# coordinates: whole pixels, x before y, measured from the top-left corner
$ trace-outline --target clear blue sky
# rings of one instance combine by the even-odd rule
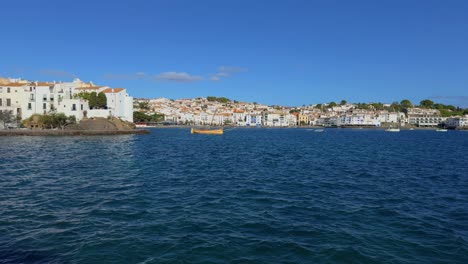
[[[468,0],[403,0],[359,1],[311,0],[299,1],[223,0],[99,1],[30,1],[16,0],[1,2],[0,29],[0,76],[21,76],[27,79],[67,81],[76,76],[85,81],[125,88],[135,97],[157,97],[180,98],[212,95],[247,101],[255,101],[270,104],[297,105],[343,100],[357,102],[380,101],[389,102],[406,98],[416,102],[426,98],[468,107]]]

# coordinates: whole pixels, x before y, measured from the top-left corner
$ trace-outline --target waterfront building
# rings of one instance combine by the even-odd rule
[[[322,117],[318,119],[316,125],[320,126],[329,127],[334,127],[338,126],[339,122],[339,117],[335,116],[330,116],[332,117]]]
[[[26,83],[23,82],[19,83],[10,83],[0,85],[0,98],[3,97],[1,101],[6,101],[1,103],[4,107],[0,106],[0,110],[12,110],[14,114],[18,119],[22,120],[26,119],[35,114],[45,114],[53,112],[62,113],[68,116],[74,116],[79,122],[84,116],[84,112],[89,110],[88,103],[87,101],[80,99],[73,98],[70,92],[64,89],[65,86],[61,84],[42,82],[34,82]]]
[[[0,110],[12,110],[16,117],[23,120],[35,114],[45,114],[54,112],[59,113],[63,113],[68,116],[75,116],[76,120],[78,121],[85,117],[103,117],[114,116],[133,123],[133,98],[129,96],[124,88],[110,88],[106,86],[95,86],[92,82],[86,83],[76,79],[71,82],[62,82],[58,83],[52,82],[29,82],[19,79],[2,79],[0,86]],[[90,109],[87,101],[79,97],[78,94],[84,92],[95,92],[97,93],[102,92],[106,95],[107,101],[107,109]]]
[[[245,117],[245,126],[262,126],[262,114],[258,112],[254,111],[251,112],[246,114]]]
[[[237,109],[235,109],[234,108],[232,117],[233,121],[234,124],[240,126],[244,126],[246,125],[245,110]]]
[[[301,113],[298,116],[298,125],[309,125],[309,115],[308,115]]]
[[[419,127],[433,127],[437,126],[445,121],[446,118],[441,117],[439,111],[435,109],[426,109],[416,108],[412,108],[408,110],[408,123]]]
[[[400,119],[401,114],[398,112],[391,112],[384,110],[383,111],[379,111],[377,112],[378,118],[380,123],[399,123],[401,118]]]
[[[25,84],[21,83],[10,83],[4,81],[0,86],[0,111],[12,111],[13,115],[21,119],[23,116],[23,110],[22,110],[27,98]]]
[[[129,122],[133,122],[133,98],[128,94],[124,88],[109,88],[99,91],[106,95],[107,101],[107,106],[110,111],[112,111],[114,116]]]
[[[373,112],[365,110],[353,109],[339,116],[337,124],[339,126],[380,126],[380,122],[378,117],[375,116]]]
[[[464,116],[459,117],[461,116],[447,118],[444,123],[447,128],[464,128],[468,127],[468,115],[466,115]]]

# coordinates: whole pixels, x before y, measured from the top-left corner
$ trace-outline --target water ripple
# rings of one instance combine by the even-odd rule
[[[110,137],[28,137],[0,138],[0,263],[330,263],[468,263],[468,164],[465,158],[468,147],[468,134],[462,132],[404,131],[395,134],[368,130],[327,130],[323,133],[315,133],[302,129],[234,129],[219,137],[192,135],[185,129],[159,129],[146,136],[129,135]]]

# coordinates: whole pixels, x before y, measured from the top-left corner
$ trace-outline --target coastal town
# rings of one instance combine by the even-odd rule
[[[308,126],[335,127],[443,127],[457,129],[468,127],[468,110],[449,105],[437,104],[429,100],[424,100],[417,107],[407,100],[387,104],[379,103],[359,104],[349,103],[344,100],[337,103],[333,102],[292,107],[264,105],[255,102],[251,103],[235,101],[222,97],[209,96],[205,98],[183,99],[174,100],[165,98],[149,99],[138,98],[134,99],[135,117],[135,122],[158,124],[189,125],[235,126],[248,127],[285,127]]]
[[[332,127],[439,127],[455,129],[466,129],[468,125],[468,109],[436,103],[430,100],[423,100],[416,105],[408,100],[390,103],[349,103],[345,100],[300,106],[267,105],[255,102],[242,102],[222,97],[209,96],[205,98],[179,99],[158,98],[154,99],[136,98],[131,97],[125,88],[117,88],[93,84],[93,82],[84,82],[77,78],[70,82],[48,82],[30,81],[17,78],[0,78],[0,120],[0,128],[19,127],[33,116],[54,113],[61,113],[75,122],[79,122],[85,118],[105,118],[114,117],[127,122],[134,122],[138,125],[146,126],[169,125],[215,126],[266,127],[286,127],[309,126]]]

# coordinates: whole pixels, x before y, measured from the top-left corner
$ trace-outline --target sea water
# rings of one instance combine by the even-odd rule
[[[468,263],[468,132],[402,131],[398,133],[388,133],[378,130],[325,129],[323,134],[304,129],[230,129],[223,135],[191,135],[188,129],[152,129],[149,135],[69,137],[0,137],[0,263]]]

